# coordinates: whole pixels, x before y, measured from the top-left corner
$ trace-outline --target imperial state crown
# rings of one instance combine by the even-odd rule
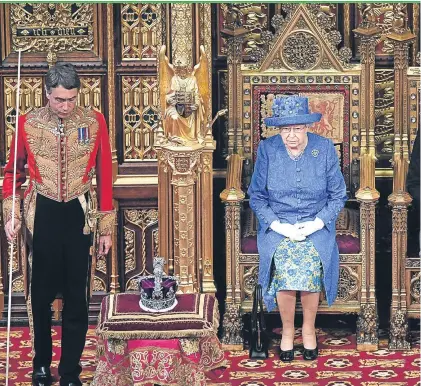
[[[163,269],[165,262],[163,257],[155,257],[153,263],[153,275],[139,277],[139,284],[140,298],[139,305],[142,310],[150,312],[166,312],[172,310],[178,303],[175,295],[178,288],[178,282],[175,276],[166,276]]]

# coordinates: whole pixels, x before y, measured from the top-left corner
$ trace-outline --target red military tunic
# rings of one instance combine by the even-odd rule
[[[115,219],[115,214],[112,203],[112,173],[111,152],[107,128],[104,117],[101,113],[88,108],[76,107],[70,116],[61,121],[48,106],[31,111],[19,119],[16,180],[16,217],[20,218],[20,202],[19,189],[26,180],[25,164],[29,167],[29,184],[24,195],[24,224],[33,236],[34,226],[36,195],[40,194],[58,202],[67,202],[77,198],[83,203],[85,193],[89,193],[90,208],[84,208],[88,224],[92,224],[90,215],[95,213],[94,217],[98,218],[98,230],[100,235],[111,235]],[[12,207],[14,155],[14,137],[13,135],[9,160],[4,171],[3,194],[3,212],[5,224],[12,217]],[[99,210],[91,206],[96,204],[95,192],[92,187],[92,179],[95,174],[97,179],[97,189],[99,197]]]

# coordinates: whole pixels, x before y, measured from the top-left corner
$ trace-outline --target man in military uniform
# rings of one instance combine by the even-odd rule
[[[45,88],[49,102],[45,107],[34,110],[19,118],[17,154],[15,154],[13,137],[9,161],[4,172],[3,197],[3,212],[6,235],[10,241],[16,236],[21,226],[28,248],[29,283],[28,294],[28,312],[33,344],[33,369],[32,384],[36,386],[51,385],[50,367],[52,358],[51,319],[51,304],[58,292],[62,293],[64,301],[62,317],[62,353],[59,366],[60,386],[82,385],[79,376],[82,369],[79,362],[83,351],[88,327],[88,277],[93,228],[99,233],[99,254],[106,255],[112,245],[111,233],[116,219],[112,204],[112,164],[108,133],[104,117],[100,112],[76,106],[80,80],[72,64],[58,64],[48,71],[45,80]],[[13,172],[15,155],[17,157],[15,213],[15,226],[12,230]],[[29,184],[24,195],[22,220],[20,216],[20,187],[26,180],[25,164],[29,172]],[[97,198],[92,186],[92,178],[96,173],[100,208],[96,208]]]

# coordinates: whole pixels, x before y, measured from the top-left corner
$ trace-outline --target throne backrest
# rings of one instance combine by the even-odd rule
[[[360,96],[363,91],[361,83],[361,66],[347,64],[331,42],[322,27],[318,26],[313,14],[306,5],[295,6],[290,16],[286,18],[273,37],[273,41],[267,46],[256,65],[243,64],[241,73],[243,90],[241,103],[242,109],[242,130],[244,158],[243,186],[246,190],[250,182],[259,142],[279,132],[275,127],[265,127],[264,118],[272,114],[272,104],[275,96],[293,94],[308,97],[312,112],[322,112],[322,120],[311,127],[310,131],[332,139],[337,150],[349,197],[352,198],[359,187],[360,119]]]

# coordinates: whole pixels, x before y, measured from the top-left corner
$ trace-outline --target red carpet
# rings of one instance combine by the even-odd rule
[[[303,361],[300,352],[301,343],[298,330],[295,342],[297,350],[295,360],[290,364],[283,363],[279,359],[277,347],[271,350],[270,357],[267,361],[257,361],[249,360],[247,351],[226,353],[230,366],[218,383],[210,384],[221,386],[295,386],[299,385],[342,386],[372,386],[387,385],[391,386],[420,385],[420,356],[419,333],[413,333],[413,349],[409,351],[387,351],[387,336],[381,337],[381,347],[378,351],[370,353],[362,353],[355,350],[355,336],[346,331],[337,329],[318,330],[318,337],[320,352],[319,358],[314,362]],[[9,381],[9,385],[20,386],[30,386],[31,368],[31,360],[29,328],[13,328],[12,333]],[[83,369],[82,378],[85,385],[90,385],[95,369],[95,351],[96,347],[95,330],[90,328],[82,361]],[[5,381],[6,329],[0,327],[0,385],[4,385]],[[60,339],[61,331],[59,327],[55,327],[53,332],[54,336],[53,373],[57,380],[57,368],[60,355]],[[274,340],[274,347],[278,345],[280,341]]]

